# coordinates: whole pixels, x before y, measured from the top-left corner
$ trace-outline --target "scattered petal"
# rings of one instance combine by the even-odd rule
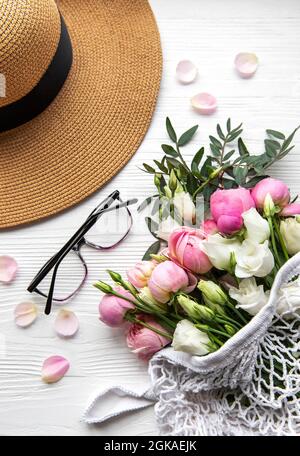
[[[195,80],[198,72],[196,67],[191,61],[187,60],[183,60],[178,63],[176,70],[176,75],[179,82],[183,84],[189,84]]]
[[[193,108],[200,113],[206,115],[212,114],[216,110],[217,106],[217,102],[216,98],[212,95],[208,93],[200,93],[191,98],[191,103]]]
[[[55,320],[54,326],[55,330],[59,336],[66,337],[72,337],[78,330],[79,326],[79,322],[77,317],[75,313],[71,311],[64,309],[63,309],[59,311]]]
[[[33,302],[29,301],[28,302],[24,302],[17,305],[14,311],[15,321],[16,325],[22,327],[26,327],[30,325],[34,322],[37,317],[38,312],[37,307]]]
[[[252,77],[255,73],[257,69],[258,65],[258,59],[255,53],[239,53],[235,58],[235,65],[236,69],[240,76],[244,78],[248,78]]]
[[[46,383],[54,383],[58,381],[65,375],[68,370],[70,366],[68,361],[64,357],[57,355],[53,355],[55,356],[51,356],[44,361],[42,368],[42,380]]]
[[[0,282],[7,283],[9,283],[13,281],[16,275],[18,267],[17,263],[13,257],[9,256],[2,255],[4,256],[0,256]]]

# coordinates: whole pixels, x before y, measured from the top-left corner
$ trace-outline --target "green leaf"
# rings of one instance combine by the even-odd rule
[[[164,193],[164,189],[166,185],[166,181],[164,177],[165,176],[161,176],[160,178],[160,182],[159,189],[162,193]]]
[[[161,147],[166,154],[171,156],[173,157],[177,157],[178,155],[177,151],[171,146],[166,144],[162,144]]]
[[[154,216],[159,210],[161,205],[161,201],[160,198],[157,198],[154,203],[151,211],[151,215]]]
[[[238,149],[240,156],[249,156],[249,152],[243,140],[241,139],[243,138],[239,138],[238,141]]]
[[[154,168],[149,165],[145,163],[143,163],[143,165],[145,169],[148,173],[155,174],[156,172]]]
[[[263,142],[266,144],[267,144],[275,150],[277,150],[281,148],[281,146],[279,142],[274,140],[268,139],[267,139]]]
[[[234,149],[225,154],[224,159],[224,161],[229,160],[234,153],[235,153],[235,150]]]
[[[202,193],[206,204],[205,205],[205,210],[209,209],[209,203],[211,195],[213,194],[216,189],[212,186],[210,185],[206,185],[208,186],[205,186]]]
[[[154,220],[149,217],[145,217],[145,221],[147,225],[148,229],[153,236],[157,238],[156,234],[155,233],[158,229],[158,223],[154,221]]]
[[[176,143],[177,141],[177,137],[174,129],[168,116],[166,119],[166,128],[169,136],[172,141]]]
[[[185,178],[188,174],[190,171],[188,170],[180,163],[178,167],[177,166],[178,172],[178,176],[179,180],[181,180]]]
[[[228,137],[228,138],[227,142],[231,142],[235,140],[242,132],[242,129],[237,130],[232,132],[231,133]]]
[[[138,206],[137,211],[140,212],[143,210],[151,203],[153,199],[159,196],[160,195],[156,194],[154,195],[153,195],[147,198]]]
[[[155,165],[156,164],[160,171],[162,171],[164,173],[168,173],[168,170],[166,166],[164,166],[163,162],[159,162],[158,160],[154,160]]]
[[[171,157],[167,157],[167,159],[166,160],[169,167],[169,169],[173,169],[175,166],[175,168],[179,168],[181,164],[177,159]]]
[[[221,149],[222,147],[222,145],[220,141],[214,137],[213,136],[209,136],[209,138],[212,144],[216,146],[217,148]]]
[[[212,157],[208,156],[204,162],[201,169],[200,174],[205,177],[208,177],[209,173],[209,169],[211,168],[212,162]]]
[[[230,134],[231,132],[231,134],[237,132],[239,130],[243,131],[242,130],[242,128],[241,128],[243,124],[241,122],[239,125],[232,130],[231,130]]]
[[[297,127],[288,138],[284,141],[282,145],[282,149],[283,151],[287,149],[289,146],[294,137],[295,134],[300,127]]]
[[[198,128],[198,125],[196,125],[194,126],[185,132],[181,135],[178,141],[178,146],[181,147],[185,145],[191,140]]]
[[[267,129],[266,132],[269,136],[273,136],[275,138],[283,140],[285,139],[285,135],[282,133],[271,129]]]
[[[195,155],[191,163],[191,169],[194,174],[200,173],[199,172],[199,166],[204,154],[204,147],[202,147]]]
[[[251,179],[245,184],[244,185],[245,188],[251,188],[253,187],[259,182],[263,179],[270,176],[266,175],[259,175],[261,176],[256,176]]]
[[[157,240],[148,248],[143,257],[142,260],[146,260],[144,261],[150,260],[152,259],[151,255],[153,254],[157,254],[160,250],[161,246],[161,244],[160,240]]]
[[[294,149],[295,146],[294,145],[290,147],[284,151],[279,154],[277,158],[280,159],[281,159],[287,155],[292,149]]]
[[[214,157],[219,158],[221,155],[221,153],[218,147],[211,143],[210,146],[211,151]]]
[[[226,124],[227,132],[230,133],[231,129],[231,120],[229,117]]]
[[[186,187],[187,191],[191,194],[189,195],[193,195],[196,190],[197,190],[198,186],[198,182],[196,178],[191,174],[188,174],[187,176],[187,180]]]
[[[248,172],[248,168],[246,166],[244,167],[240,167],[234,168],[234,169],[233,173],[237,183],[240,185],[243,185],[245,181]]]
[[[221,128],[219,124],[218,123],[216,129],[219,137],[223,140],[225,139],[225,137],[224,133],[223,133]]]
[[[222,181],[225,189],[229,189],[238,187],[237,186],[237,184],[234,180],[230,179],[223,178]]]
[[[266,153],[268,157],[272,158],[276,157],[277,153],[277,148],[267,140],[265,140],[265,147]]]

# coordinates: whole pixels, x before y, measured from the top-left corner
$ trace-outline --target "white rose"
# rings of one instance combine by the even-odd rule
[[[270,230],[269,225],[266,219],[265,219],[259,214],[255,208],[252,208],[247,211],[242,214],[242,215],[246,229],[246,238],[257,242],[261,243],[269,239],[270,235]]]
[[[250,278],[244,279],[240,281],[239,288],[230,287],[229,293],[230,297],[238,303],[236,307],[241,308],[251,315],[255,315],[267,304],[269,297],[269,291],[265,292],[264,291],[263,285],[257,286],[256,281],[254,277]]]
[[[235,253],[240,244],[236,239],[232,239],[226,238],[217,233],[218,234],[209,235],[207,239],[203,244],[203,248],[205,252],[209,258],[214,267],[221,270],[229,270],[230,266],[231,254]]]
[[[158,229],[155,234],[161,239],[162,239],[168,242],[169,237],[173,230],[174,230],[180,226],[171,216],[168,216],[167,218],[159,223],[159,225]]]
[[[300,313],[300,278],[287,284],[282,285],[279,291],[279,295],[277,307],[277,313],[280,315],[285,314],[283,315],[287,317],[291,317],[292,312]]]
[[[300,224],[297,220],[299,218],[288,218],[280,222],[280,230],[288,252],[290,255],[294,255],[300,251]]]
[[[174,207],[178,214],[181,218],[183,222],[183,224],[195,224],[196,212],[195,206],[189,193],[181,192],[180,193],[176,193],[173,199],[173,201]]]
[[[173,337],[172,346],[175,351],[180,351],[192,354],[201,356],[209,353],[209,346],[210,340],[206,333],[199,330],[195,327],[193,323],[188,320],[181,320],[177,325]]]
[[[254,276],[259,277],[264,277],[269,274],[272,270],[274,266],[274,259],[273,255],[268,246],[268,241],[264,241],[263,245],[249,239],[246,239],[237,250],[235,255],[236,261],[235,275],[240,278],[246,278]]]

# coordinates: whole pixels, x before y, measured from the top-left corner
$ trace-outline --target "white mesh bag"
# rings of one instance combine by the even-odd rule
[[[276,310],[280,307],[280,288],[300,274],[300,254],[297,254],[284,265],[278,273],[273,285],[268,303],[252,320],[217,351],[203,357],[193,356],[180,352],[176,352],[171,348],[164,349],[152,358],[149,369],[152,386],[136,392],[132,392],[122,387],[114,387],[93,397],[84,413],[83,420],[89,423],[101,422],[127,411],[146,407],[156,400],[155,411],[157,422],[161,435],[195,436],[200,435],[300,435],[300,303],[279,316]],[[99,397],[103,406],[109,393],[109,414],[103,408],[95,412]],[[118,405],[115,412],[111,412],[114,403]]]

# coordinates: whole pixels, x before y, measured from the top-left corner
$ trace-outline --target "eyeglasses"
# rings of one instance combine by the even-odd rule
[[[116,190],[101,202],[91,213],[82,225],[63,247],[53,256],[44,265],[37,274],[28,287],[28,291],[37,293],[47,299],[45,310],[45,314],[50,314],[52,305],[52,301],[64,302],[74,296],[82,287],[87,277],[88,269],[86,264],[81,254],[80,250],[83,245],[87,245],[98,250],[107,250],[116,246],[128,235],[133,223],[132,216],[127,206],[137,203],[137,199],[133,199],[123,202],[120,197],[119,191]],[[118,204],[111,206],[117,200]],[[107,228],[109,228],[109,236],[107,233]],[[52,275],[48,273],[52,270]]]

